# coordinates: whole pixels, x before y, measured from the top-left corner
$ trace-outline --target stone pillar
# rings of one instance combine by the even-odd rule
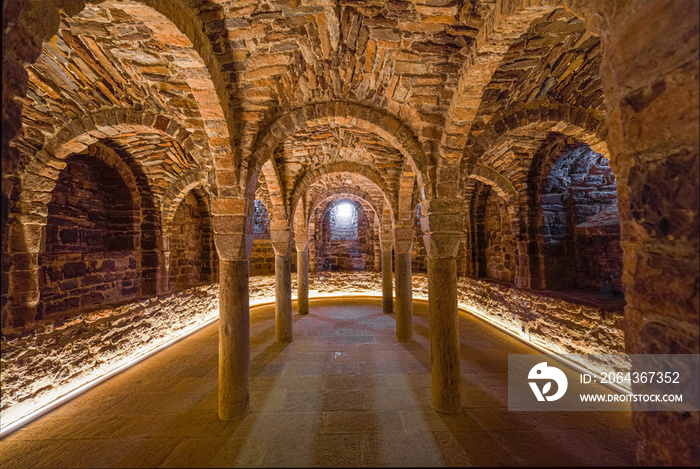
[[[396,326],[397,340],[401,342],[411,342],[413,337],[412,320],[413,313],[412,302],[412,285],[411,252],[413,240],[413,227],[408,228],[396,228],[394,235],[395,267],[396,283]]]
[[[160,263],[158,271],[158,283],[157,294],[161,295],[169,292],[171,287],[170,282],[170,269],[171,257],[170,244],[171,238],[170,234],[164,234],[162,237]]]
[[[386,314],[393,314],[393,286],[392,263],[392,250],[382,250],[382,281],[383,303],[383,312]]]
[[[699,13],[696,2],[648,2],[639,0],[620,3],[607,11],[601,36],[602,56],[600,71],[606,101],[607,147],[610,153],[610,165],[617,179],[623,258],[622,280],[625,297],[625,334],[626,352],[633,354],[698,354],[700,350],[699,310],[697,289],[700,277],[700,239],[697,221],[700,211],[698,188],[700,133],[698,111],[700,107],[699,81],[700,67],[697,54]],[[637,464],[644,466],[700,466],[700,412],[635,412],[632,420],[640,435],[636,452]]]
[[[446,213],[444,214],[433,214],[423,218],[422,226],[429,228],[424,236],[425,245],[428,255],[428,274],[431,374],[431,406],[437,411],[445,413],[457,413],[461,411],[460,370],[460,350],[458,321],[457,266],[456,259],[461,238],[461,220],[459,213]],[[455,212],[459,210],[459,204],[455,203]],[[436,231],[441,228],[446,231]]]
[[[382,236],[380,243],[382,255],[382,309],[386,315],[394,312],[394,284],[391,265],[391,253],[392,241],[390,237]]]
[[[252,245],[253,231],[252,202],[248,203],[245,199],[219,198],[212,202],[214,238],[219,259],[219,312],[219,418],[223,420],[231,420],[244,416],[249,408],[250,350],[249,339],[249,258]]]
[[[301,315],[307,315],[309,312],[309,262],[308,237],[302,241],[296,241],[297,257],[297,295],[298,313]]]
[[[223,420],[231,420],[246,414],[249,404],[250,355],[249,336],[249,260],[225,260],[221,259],[219,263],[219,279],[220,283],[219,302],[220,315],[219,326],[219,417]]]
[[[21,326],[29,322],[34,321],[37,316],[40,294],[38,257],[40,252],[45,229],[44,225],[27,223],[20,217],[9,220],[9,250],[12,264],[9,271],[8,294],[10,300],[6,306],[7,312],[3,311],[3,322],[2,327],[11,326]]]
[[[273,249],[275,253],[275,307],[276,305],[275,323],[276,339],[278,343],[286,343],[292,341],[292,310],[291,287],[291,231],[287,230],[271,231],[271,238]]]

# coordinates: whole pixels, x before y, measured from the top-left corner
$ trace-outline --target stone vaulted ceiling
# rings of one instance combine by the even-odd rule
[[[413,219],[413,209],[431,190],[425,186],[448,187],[460,170],[434,171],[441,165],[461,160],[461,195],[468,198],[471,172],[482,166],[481,179],[494,186],[499,178],[523,185],[534,155],[555,135],[595,145],[601,140],[605,108],[599,75],[601,43],[574,14],[550,6],[520,7],[485,1],[437,0],[390,1],[296,0],[165,2],[110,1],[90,3],[79,15],[63,18],[58,34],[44,44],[40,58],[28,69],[30,86],[24,104],[22,133],[15,143],[26,162],[43,149],[54,155],[53,139],[72,152],[99,140],[138,161],[157,194],[194,169],[202,172],[213,195],[233,196],[249,173],[258,181],[254,196],[265,203],[273,219],[291,219],[296,201],[312,202],[324,184],[357,189],[390,206],[395,219]],[[355,105],[389,119],[378,124],[383,134],[349,116],[312,116],[300,122],[299,111],[311,105],[339,102]],[[292,120],[286,135],[278,135],[264,161],[253,160],[274,122]],[[369,114],[368,123],[382,120]]]

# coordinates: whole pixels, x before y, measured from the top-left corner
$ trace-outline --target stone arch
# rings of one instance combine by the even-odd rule
[[[289,224],[292,212],[287,210],[288,208],[285,203],[282,182],[277,165],[272,162],[274,160],[268,160],[262,165],[260,174],[264,179],[270,206],[266,206],[270,217],[271,229],[279,229]]]
[[[376,258],[379,254],[378,217],[374,204],[359,195],[341,192],[318,197],[320,203],[310,212],[309,223],[309,233],[315,234],[309,244],[310,261],[313,265],[313,271],[326,270],[374,270]],[[335,218],[336,208],[345,203],[354,206],[354,224],[343,226],[343,219],[347,224],[347,219]]]
[[[182,147],[193,159],[193,163],[202,164],[211,163],[211,155],[203,155],[192,139],[192,134],[184,128],[182,124],[170,116],[147,109],[141,110],[118,108],[107,108],[76,118],[56,133],[52,139],[46,143],[40,151],[33,155],[26,155],[22,165],[23,172],[42,169],[48,166],[60,166],[60,162],[55,162],[71,154],[80,152],[98,140],[129,132],[151,132],[155,131],[178,142]]]
[[[493,119],[486,130],[475,139],[473,146],[467,149],[462,157],[461,172],[463,177],[468,176],[474,166],[479,160],[499,139],[512,132],[535,129],[540,132],[558,132],[586,143],[593,149],[610,159],[606,143],[607,129],[602,113],[590,109],[547,101],[534,101],[523,105],[517,105],[502,112]]]
[[[473,170],[468,176],[472,178],[491,186],[498,195],[514,207],[517,207],[519,197],[517,191],[508,179],[495,170],[485,165],[480,164],[476,164]]]
[[[606,158],[583,143],[559,140],[546,153],[547,157],[540,172],[533,171],[532,180],[528,185],[528,221],[535,229],[530,229],[531,237],[536,238],[537,254],[532,258],[533,271],[538,273],[539,286],[550,290],[573,289],[621,297],[622,253],[620,243],[620,215],[617,179]]]
[[[37,167],[30,164],[20,178],[20,187],[24,188],[14,210],[9,237],[10,254],[24,256],[26,260],[22,270],[13,267],[9,272],[9,287],[12,300],[9,311],[13,317],[12,322],[21,324],[34,319],[40,299],[39,278],[40,270],[39,255],[45,250],[46,228],[49,215],[48,205],[51,200],[59,177],[68,164],[64,161],[69,155],[64,155],[61,160],[53,159],[61,164],[47,167],[44,177],[31,171]],[[155,294],[157,290],[158,244],[160,237],[160,218],[156,209],[156,203],[149,186],[139,182],[139,174],[140,167],[132,162],[127,162],[109,146],[96,142],[74,154],[79,154],[87,150],[87,158],[94,158],[105,166],[113,169],[129,191],[129,195],[133,209],[133,229],[135,233],[134,254],[137,258],[137,268],[141,273],[139,294]]]
[[[463,64],[458,83],[447,114],[445,129],[440,146],[440,156],[459,158],[464,151],[472,125],[477,115],[482,95],[498,66],[509,48],[530,26],[534,20],[555,9],[554,5],[525,5],[524,1],[510,3],[504,2],[494,8],[501,8],[498,14],[487,15],[480,29],[480,37],[477,41],[478,50],[475,57]],[[479,100],[473,100],[474,95]]]
[[[480,24],[477,42],[478,48],[474,57],[464,63],[447,116],[445,128],[440,145],[440,156],[459,158],[464,152],[473,123],[477,115],[483,94],[502,60],[511,46],[519,40],[535,21],[559,8],[563,8],[583,21],[586,29],[596,36],[601,36],[601,14],[596,10],[597,5],[588,10],[586,5],[568,0],[557,0],[540,4],[520,0],[515,2],[499,2],[493,6],[494,10],[485,16]],[[474,95],[480,99],[474,100]]]
[[[208,8],[199,11],[191,7],[192,3],[182,0],[139,0],[165,17],[176,26],[178,30],[188,38],[193,48],[205,64],[213,90],[219,99],[212,103],[220,108],[227,125],[227,133],[215,139],[215,143],[234,159],[233,164],[236,168],[238,161],[234,151],[236,147],[234,143],[238,131],[238,127],[234,120],[234,112],[230,109],[231,97],[234,93],[228,94],[227,90],[235,81],[222,76],[222,71],[227,69],[223,65],[233,61],[230,47],[225,38],[217,42],[216,47],[212,44],[209,33],[219,28],[212,25],[225,15],[222,7],[211,1],[201,2]],[[218,159],[214,159],[212,166],[217,168],[221,166]],[[212,105],[211,101],[204,103],[195,95],[198,103]],[[220,139],[229,140],[225,145]]]
[[[420,144],[409,127],[382,111],[358,104],[336,101],[309,105],[286,113],[269,125],[258,140],[258,144],[251,154],[245,190],[250,194],[254,192],[259,172],[264,162],[270,159],[274,151],[286,137],[295,135],[299,130],[312,126],[331,124],[360,128],[375,133],[400,151],[417,176],[419,185],[424,192],[427,187],[429,168],[433,165],[430,157],[424,153]]]
[[[179,288],[187,288],[201,282],[208,282],[213,281],[218,271],[218,259],[214,245],[213,227],[210,198],[201,181],[185,185],[176,200],[178,200],[164,225],[163,236],[163,264],[160,270],[161,274],[161,291],[171,291],[173,287],[173,261],[178,260],[174,253],[179,253],[187,260],[187,264],[195,263],[195,270],[189,273],[186,283],[180,282]],[[183,218],[189,215],[180,211],[191,194],[197,207],[189,206],[190,211],[194,211],[195,218],[191,220],[197,231],[193,233],[188,221],[179,221],[179,228],[176,223],[178,215]],[[194,244],[189,240],[182,240],[183,236],[194,236],[195,240]],[[191,243],[200,249],[193,252]]]
[[[488,187],[507,204],[506,210],[510,219],[510,234],[515,244],[515,275],[514,282],[520,284],[522,280],[520,274],[523,266],[528,264],[528,253],[520,240],[524,222],[520,205],[520,194],[510,181],[497,171],[483,164],[476,164],[468,178],[476,180]],[[478,243],[475,220],[478,210],[484,210],[489,195],[482,190],[475,192],[469,202],[470,237],[471,243]],[[484,259],[479,260],[475,257],[478,250],[473,247],[472,264],[475,268],[483,264]]]
[[[170,224],[177,208],[181,201],[186,197],[189,192],[195,188],[199,188],[204,192],[205,176],[200,169],[192,169],[183,175],[170,185],[164,194],[162,200],[161,217],[164,233],[168,232]],[[207,200],[209,199],[207,194]]]
[[[391,211],[393,216],[398,212],[395,200],[395,196],[386,186],[380,174],[374,169],[359,164],[351,163],[336,163],[309,171],[299,180],[291,194],[290,201],[290,213],[295,213],[298,203],[313,183],[328,175],[336,173],[349,173],[356,174],[364,178],[379,190],[385,198],[385,201]]]
[[[376,201],[366,192],[360,189],[348,187],[330,189],[321,193],[310,202],[308,210],[308,214],[305,218],[307,223],[311,218],[316,209],[323,202],[328,199],[335,197],[346,197],[357,201],[362,200],[371,206],[374,212],[376,218],[381,219],[382,209],[382,205],[378,205]]]

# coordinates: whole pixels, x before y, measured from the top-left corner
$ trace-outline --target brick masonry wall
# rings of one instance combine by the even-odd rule
[[[270,225],[269,214],[262,201],[255,199],[254,216],[254,238],[253,245],[249,261],[249,269],[250,275],[261,275],[274,274],[274,253],[270,239]]]
[[[140,294],[138,238],[135,234],[136,212],[128,189],[115,170],[98,161],[77,156],[69,159],[66,169],[62,171],[48,205],[45,250],[39,255],[41,300],[38,311],[39,317],[67,310],[78,310],[101,304],[107,304],[127,300]]]
[[[250,275],[261,275],[274,274],[275,268],[275,257],[271,242],[269,239],[259,239],[255,238],[253,242],[253,246],[249,260],[249,269]]]
[[[544,239],[544,267],[547,289],[576,289],[621,294],[622,256],[616,183],[607,159],[591,150],[587,145],[567,149],[554,165],[544,182],[541,201]]]
[[[529,341],[542,346],[557,353],[578,354],[624,354],[624,305],[620,302],[611,302],[605,306],[593,306],[593,302],[586,304],[540,292],[524,290],[511,286],[480,279],[463,278],[458,279],[459,306],[481,315]],[[583,366],[593,367],[598,364],[594,362],[582,362]]]
[[[484,234],[486,265],[486,278],[494,280],[513,283],[515,275],[515,247],[510,218],[507,212],[507,206],[504,200],[497,195],[494,191],[490,191],[484,213]]]
[[[427,273],[427,252],[425,248],[423,237],[423,232],[421,228],[420,219],[418,215],[415,220],[414,235],[414,240],[412,248],[412,272],[421,273]],[[417,212],[417,216],[420,212],[420,203]]]
[[[81,314],[61,317],[55,316],[18,328],[4,328],[2,332],[2,396],[1,407],[3,422],[11,422],[39,406],[47,404],[59,396],[128,362],[170,340],[188,329],[204,323],[218,315],[218,284],[209,284],[158,297]],[[624,350],[623,337],[623,313],[621,309],[587,306],[562,299],[486,281],[462,278],[458,282],[460,307],[484,316],[526,339],[560,353],[620,353]],[[309,278],[310,297],[351,294],[381,296],[381,274],[376,272],[323,272]],[[250,305],[274,301],[274,276],[250,276]],[[427,277],[417,273],[413,278],[414,299],[428,299]],[[292,273],[292,296],[296,297],[296,275]]]
[[[316,223],[315,246],[315,260],[316,272],[327,271],[361,271],[374,269],[374,226],[372,218],[368,216],[360,203],[353,201],[345,201],[355,207],[350,220],[340,219],[335,212],[338,205],[330,205],[321,216],[320,223]]]
[[[210,252],[209,246],[205,249],[205,228],[203,224],[203,215],[199,208],[199,203],[194,194],[189,193],[179,205],[173,218],[170,245],[170,287],[175,290],[182,290],[198,284],[210,278]]]

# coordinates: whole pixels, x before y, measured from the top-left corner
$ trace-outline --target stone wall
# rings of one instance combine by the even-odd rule
[[[622,290],[621,278],[622,270],[622,253],[620,242],[618,203],[615,179],[607,159],[584,145],[565,149],[564,153],[555,163],[543,183],[541,201],[543,244],[543,261],[547,289],[575,289],[620,294]]]
[[[208,224],[204,219],[204,214],[200,211],[199,202],[194,194],[190,192],[179,205],[173,218],[170,245],[170,288],[174,290],[182,290],[211,279],[211,239],[210,230],[206,229]]]
[[[342,203],[350,204],[352,209],[347,220],[338,216],[337,210],[340,204],[328,205],[324,211],[319,211],[319,218],[315,226],[314,243],[315,241],[314,258],[316,272],[327,271],[361,271],[374,269],[374,245],[375,237],[373,220],[368,211],[358,202],[345,199]]]
[[[2,332],[2,401],[1,406],[3,423],[9,423],[78,387],[101,376],[167,342],[184,331],[215,317],[218,313],[218,285],[207,285],[164,296],[97,310],[88,313],[53,316],[20,328],[4,328]]]
[[[61,172],[49,203],[46,230],[45,249],[39,256],[40,273],[39,277],[41,298],[38,309],[38,317],[68,310],[74,311],[101,304],[108,304],[133,298],[141,294],[139,269],[140,259],[136,229],[138,217],[129,189],[116,171],[100,161],[80,156],[68,158],[66,168]]]
[[[624,342],[624,303],[620,301],[610,301],[600,307],[601,302],[597,297],[590,301],[556,296],[556,292],[539,292],[520,289],[513,286],[484,280],[464,277],[458,280],[458,294],[460,307],[483,316],[529,341],[557,353],[576,354],[621,354],[625,353]],[[593,361],[582,361],[581,364],[589,368],[594,368],[600,364]]]
[[[483,227],[484,245],[486,261],[486,277],[493,280],[512,283],[515,276],[515,246],[512,229],[511,220],[508,214],[506,202],[493,191],[490,191],[486,204],[484,212]]]
[[[268,212],[263,202],[259,200],[255,200],[254,213],[254,239],[251,254],[249,260],[249,269],[250,275],[261,275],[274,274],[274,253],[270,239],[270,221]]]
[[[274,274],[275,266],[275,256],[270,239],[259,239],[255,238],[253,242],[253,246],[249,260],[249,269],[250,275],[261,275]]]
[[[423,233],[420,220],[420,204],[419,204],[416,217],[414,231],[414,240],[412,248],[412,272],[421,273],[427,273],[427,252],[425,248],[423,237]]]

